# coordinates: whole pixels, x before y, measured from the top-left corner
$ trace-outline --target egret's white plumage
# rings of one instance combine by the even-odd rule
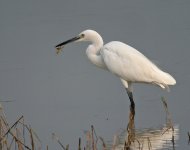
[[[118,76],[121,80],[126,89],[130,92],[132,92],[132,83],[145,83],[154,84],[159,86],[164,89],[169,87],[167,86],[176,84],[176,82],[174,78],[169,74],[161,70],[145,56],[137,50],[130,46],[118,41],[113,41],[103,45],[103,40],[101,36],[95,31],[91,30],[86,30],[82,32],[77,36],[69,40],[59,44],[56,47],[58,50],[63,46],[68,43],[76,41],[78,42],[81,41],[87,41],[91,42],[91,45],[89,45],[86,51],[86,53],[90,61],[94,64],[99,67],[107,70]]]
[[[150,83],[158,85],[163,88],[167,88],[168,85],[172,85],[176,83],[175,79],[170,75],[166,73],[161,70],[146,57],[141,53],[135,49],[121,42],[115,41],[114,41],[104,45],[104,46],[100,52],[107,67],[109,71],[113,72],[115,74],[127,82],[131,82],[131,83],[135,82]],[[128,88],[127,83],[125,83],[126,88]]]

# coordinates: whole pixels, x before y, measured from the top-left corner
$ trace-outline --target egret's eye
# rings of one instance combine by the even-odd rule
[[[85,35],[86,34],[81,34],[82,39]]]

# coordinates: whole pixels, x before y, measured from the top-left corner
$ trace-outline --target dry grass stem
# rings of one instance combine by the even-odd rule
[[[21,139],[21,133],[19,129],[17,127],[16,129],[16,133],[17,137],[21,142],[23,139]],[[20,142],[16,141],[18,145],[18,150],[24,150],[23,146]]]
[[[31,142],[32,150],[34,150],[35,146],[34,148],[34,141],[32,132],[31,127],[29,131],[30,133],[30,138]]]
[[[58,139],[60,138],[54,133],[52,133],[52,139],[55,139],[62,148],[64,150],[68,150],[69,146],[68,144],[66,147],[61,143],[62,142]]]
[[[22,116],[9,128],[8,131],[2,136],[1,140],[9,133],[14,126],[16,126],[18,122],[22,119],[23,119],[23,116]]]
[[[2,105],[1,104],[0,111],[0,150],[10,150],[14,149],[23,150],[27,149],[29,150],[33,150],[35,149],[35,145],[34,140],[37,138],[34,138],[32,129],[25,125],[24,121],[24,117],[22,116],[11,126],[9,126],[8,121],[7,121],[5,113],[4,113]],[[26,132],[27,131],[29,132]]]
[[[105,142],[103,138],[101,137],[99,137],[100,141],[101,139],[102,145],[103,150],[107,150],[107,147]]]
[[[172,121],[170,112],[169,111],[167,101],[163,96],[161,99],[163,103],[165,109],[166,115],[166,124],[170,126],[172,129],[173,130],[174,130]]]
[[[81,150],[81,138],[79,138],[78,150]]]

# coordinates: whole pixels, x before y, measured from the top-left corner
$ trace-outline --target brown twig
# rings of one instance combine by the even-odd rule
[[[78,150],[81,150],[81,138],[79,138]]]
[[[152,148],[151,142],[149,137],[147,137],[148,145],[149,150],[153,149]]]
[[[94,136],[94,129],[93,125],[91,125],[91,129],[92,141],[92,150],[96,150],[95,149]]]
[[[102,144],[103,150],[106,150],[106,148],[107,150],[106,145],[103,138],[101,137],[98,138],[102,141]]]
[[[32,150],[31,148],[30,148],[22,142],[10,131],[8,132],[12,135],[16,142],[18,142],[22,145],[27,149]]]
[[[20,142],[16,141],[18,146],[18,150],[24,150],[23,146]],[[20,131],[17,127],[16,129],[16,134],[19,139],[20,139]]]
[[[29,131],[30,133],[30,138],[31,142],[32,150],[34,150],[34,141],[32,132],[31,127]]]
[[[4,137],[9,133],[10,133],[11,129],[16,125],[17,125],[17,123],[24,117],[22,116],[11,126],[5,134],[1,137],[0,142],[1,142]]]
[[[174,129],[171,117],[170,113],[168,109],[168,105],[166,100],[163,96],[161,99],[163,103],[165,109],[166,115],[166,122],[168,125],[168,122],[170,127],[171,125],[171,127],[174,132]]]
[[[68,150],[69,146],[68,144],[66,147],[61,143],[61,142],[55,133],[52,133],[52,138],[56,140],[58,143],[63,149],[64,150]]]

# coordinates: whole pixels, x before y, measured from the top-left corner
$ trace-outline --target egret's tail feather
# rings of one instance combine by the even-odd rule
[[[176,81],[170,74],[163,72],[163,83],[167,85],[175,85],[176,83]]]
[[[161,87],[162,88],[168,90],[166,91],[170,91],[169,85],[175,85],[176,84],[176,80],[169,74],[165,72],[159,72],[158,75],[159,73],[159,78],[158,76],[157,81],[153,81],[153,84],[155,84]]]

